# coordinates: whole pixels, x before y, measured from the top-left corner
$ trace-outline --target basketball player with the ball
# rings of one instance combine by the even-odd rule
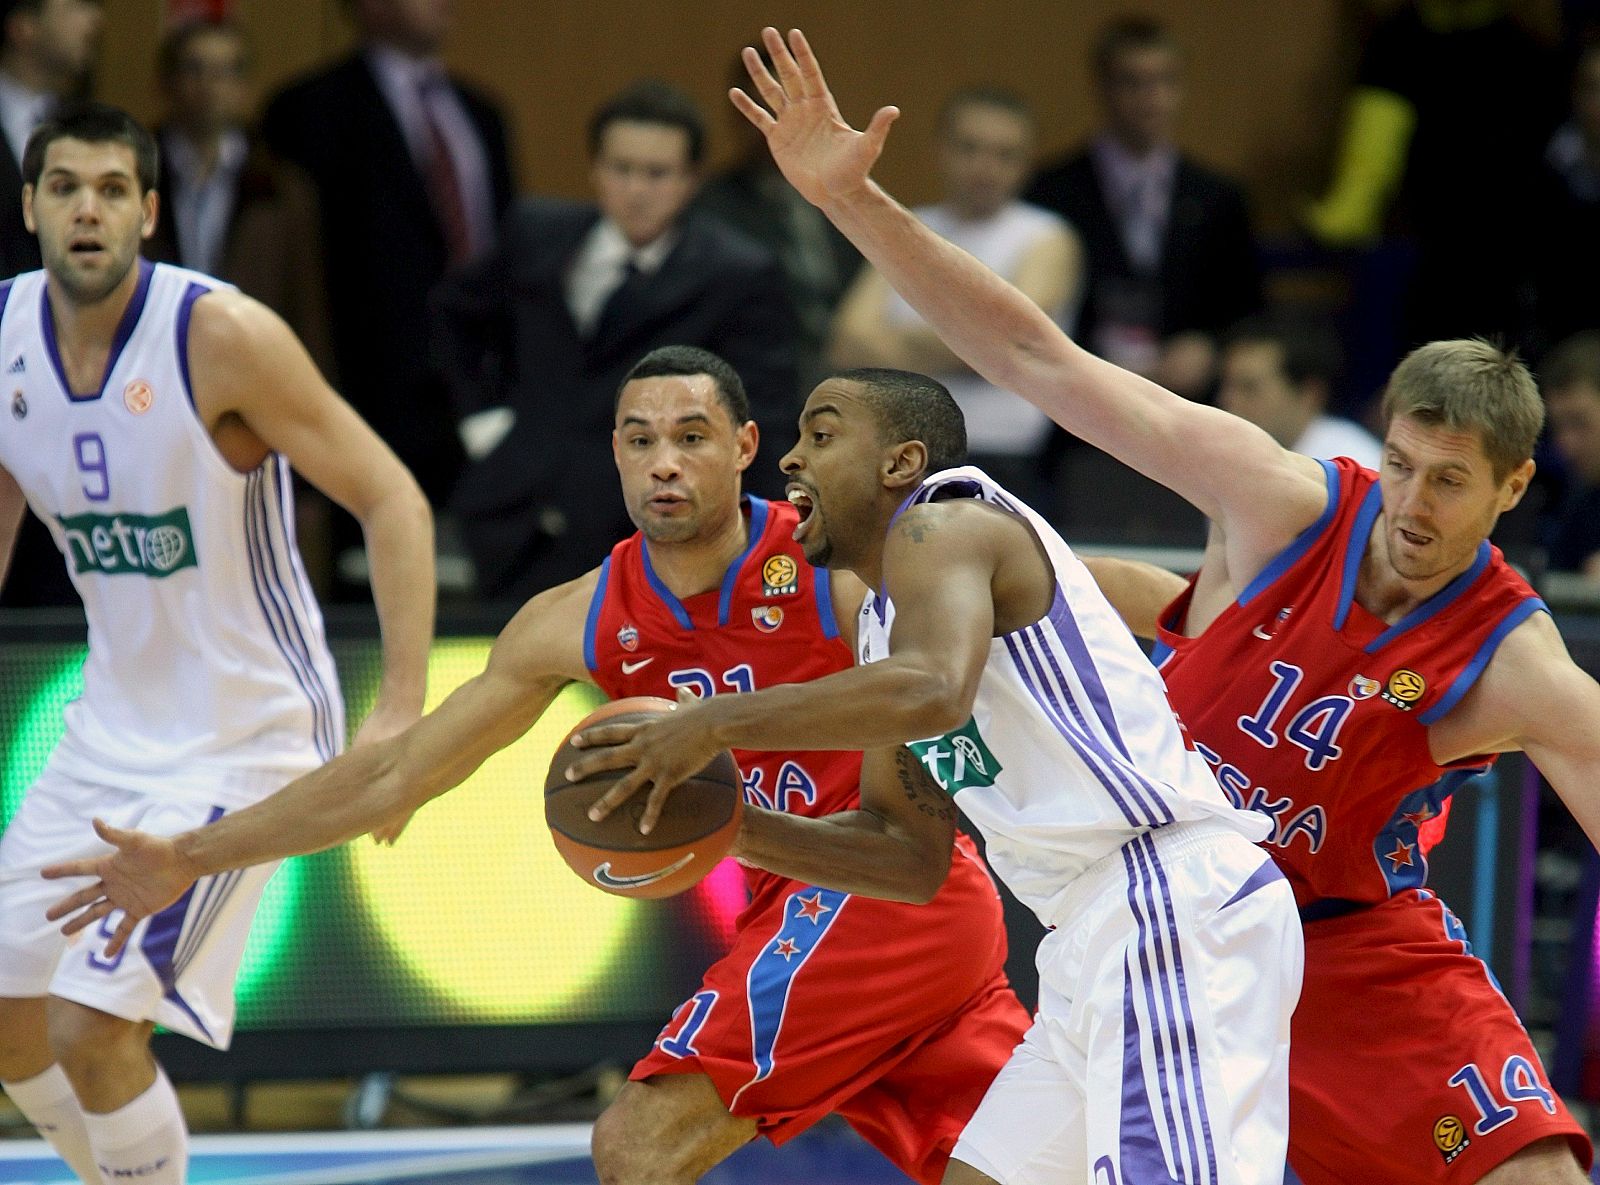
[[[702,350],[667,346],[639,362],[619,392],[613,445],[628,511],[641,531],[618,545],[598,569],[530,600],[498,638],[485,670],[394,740],[351,751],[250,809],[170,840],[96,825],[114,855],[60,866],[46,875],[97,877],[98,883],[61,901],[50,913],[73,932],[124,909],[111,948],[123,942],[136,921],[176,898],[198,875],[333,846],[447,791],[528,730],[570,680],[596,683],[611,697],[717,696],[826,675],[852,667],[855,625],[866,590],[853,577],[810,564],[793,535],[801,517],[792,505],[740,497],[740,475],[756,456],[757,438],[739,378],[723,360]],[[751,867],[746,874],[752,902],[740,916],[734,946],[677,1012],[596,1127],[593,1152],[602,1181],[693,1180],[758,1134],[780,1144],[830,1112],[839,1112],[908,1175],[928,1185],[941,1179],[956,1139],[1029,1022],[1004,978],[1005,934],[997,892],[966,836],[950,841],[955,815],[947,797],[913,782],[944,828],[941,862],[918,890],[921,906],[827,890]],[[754,807],[817,817],[858,810],[862,756],[856,752],[739,753],[745,801]],[[639,895],[664,886],[670,861],[624,872],[608,867],[600,883]]]

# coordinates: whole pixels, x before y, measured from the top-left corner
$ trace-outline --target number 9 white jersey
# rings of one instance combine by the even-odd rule
[[[87,612],[90,639],[83,694],[66,709],[66,731],[50,765],[68,776],[160,796],[234,807],[269,793],[289,775],[328,760],[342,746],[344,712],[321,623],[295,544],[289,466],[276,453],[248,475],[228,466],[196,413],[189,384],[187,333],[194,302],[222,284],[197,272],[140,261],[139,285],[117,331],[99,390],[71,393],[56,343],[43,272],[27,273],[0,287],[0,459],[55,537]]]

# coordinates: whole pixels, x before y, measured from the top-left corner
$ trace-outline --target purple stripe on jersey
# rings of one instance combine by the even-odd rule
[[[611,557],[609,553],[600,566],[596,588],[591,600],[585,622],[583,645],[586,669],[592,672],[598,672],[598,664],[596,648],[596,631],[599,618],[605,601],[608,585]]]
[[[1176,1050],[1174,1033],[1170,1022],[1171,1010],[1169,1002],[1167,1009],[1168,1022],[1164,1022],[1156,1000],[1155,987],[1156,975],[1151,966],[1151,952],[1154,918],[1147,915],[1142,900],[1140,874],[1132,856],[1132,840],[1121,849],[1127,880],[1127,898],[1137,926],[1140,978],[1151,1028],[1151,1044],[1155,1059],[1155,1076],[1161,1090],[1162,1110],[1174,1162],[1180,1160],[1180,1137],[1168,1084],[1169,1068]],[[1191,1157],[1195,1155],[1191,1131],[1189,1141]],[[1178,1093],[1182,1099],[1181,1074]],[[1125,972],[1130,970],[1125,957]]]
[[[1080,754],[1088,761],[1092,758],[1098,778],[1109,787],[1107,774],[1119,784],[1132,802],[1145,812],[1146,817],[1136,822],[1153,826],[1172,822],[1174,817],[1158,789],[1126,760],[1119,761],[1116,754],[1109,753],[1091,729],[1055,659],[1043,630],[1036,626],[1017,632],[1023,647],[1033,662],[1039,685],[1056,708],[1059,720],[1066,724],[1066,713],[1060,709],[1063,702],[1070,711],[1078,736]],[[1044,668],[1047,659],[1055,680]]]
[[[313,701],[316,748],[324,760],[331,760],[336,750],[332,701],[312,658],[311,651],[278,567],[276,546],[272,535],[271,498],[267,488],[270,459],[267,466],[253,475],[258,479],[253,488],[259,503],[257,522],[260,544],[263,585],[272,601],[280,610],[284,627],[284,642],[304,675],[304,685]]]
[[[1327,489],[1327,502],[1319,518],[1305,529],[1250,582],[1237,598],[1237,604],[1246,605],[1285,573],[1311,546],[1333,518],[1339,504],[1339,485],[1338,468],[1330,461],[1322,460],[1318,463],[1323,467]]]
[[[1048,619],[1059,637],[1073,667],[1088,694],[1092,708],[1119,753],[1126,759],[1132,761],[1122,738],[1110,700],[1091,653],[1058,582]],[[1055,663],[1053,654],[1045,648],[1058,681],[1063,686],[1068,685]]]
[[[1147,822],[1136,816],[1127,802],[1096,764],[1089,761],[1085,753],[1085,747],[1072,732],[1059,707],[1036,683],[1030,668],[1030,661],[1024,657],[1019,641],[1021,634],[1012,634],[1004,638],[1015,669],[1032,698],[1065,741],[1077,752],[1115,803],[1130,826],[1142,826]]]
[[[1473,564],[1444,587],[1383,632],[1364,647],[1364,653],[1372,654],[1400,635],[1420,625],[1444,610],[1460,597],[1488,566],[1492,555],[1490,544],[1485,539],[1480,544]]]
[[[1219,912],[1246,898],[1267,885],[1287,879],[1274,861],[1269,855],[1263,862],[1243,883],[1237,891],[1219,908]]]
[[[194,304],[197,299],[211,290],[200,283],[191,282],[180,299],[176,317],[176,355],[179,371],[186,395],[192,408],[196,408],[192,385],[189,352],[189,328]]]
[[[1218,1183],[1215,1148],[1210,1128],[1194,1021],[1188,997],[1186,977],[1183,965],[1180,934],[1171,900],[1171,888],[1155,848],[1153,836],[1148,833],[1131,842],[1137,857],[1142,857],[1154,873],[1156,883],[1146,880],[1145,890],[1153,911],[1158,897],[1161,911],[1156,917],[1164,917],[1164,926],[1158,927],[1165,935],[1172,952],[1171,986],[1182,1008],[1181,1043],[1185,1052],[1187,1065],[1194,1081],[1195,1106],[1209,1165],[1207,1180],[1211,1185]],[[1184,1114],[1190,1114],[1186,1101]],[[1161,952],[1158,946],[1158,963]]]
[[[262,502],[264,536],[266,541],[267,575],[270,584],[276,588],[286,610],[293,640],[304,666],[309,681],[320,702],[322,710],[322,734],[326,752],[325,760],[330,759],[338,750],[338,733],[335,715],[335,697],[329,691],[315,660],[311,640],[318,637],[310,622],[309,613],[302,619],[305,607],[295,605],[292,582],[285,580],[279,568],[279,547],[273,535],[273,500],[268,488],[268,474],[276,473],[276,456],[268,459],[267,472],[259,486]],[[277,525],[284,541],[283,550],[288,550],[287,528],[281,518]],[[291,549],[284,563],[289,568],[291,577],[297,575]]]
[[[729,566],[723,577],[719,599],[718,626],[727,626],[733,594],[745,562],[761,541],[765,531],[769,512],[769,505],[766,500],[752,495],[746,495],[745,499],[750,507],[750,514],[747,531],[748,536],[746,548]]]
[[[63,390],[71,402],[86,402],[102,398],[107,381],[134,332],[146,303],[154,267],[148,260],[141,258],[137,261],[138,275],[135,289],[116,327],[104,369],[96,390],[79,396],[71,389],[61,357],[49,297],[49,284],[41,284],[40,322],[47,355]]]
[[[1547,605],[1538,596],[1530,596],[1513,608],[1485,640],[1463,670],[1458,674],[1445,693],[1434,705],[1417,716],[1420,724],[1429,725],[1441,718],[1470,690],[1480,676],[1500,644],[1510,632],[1538,611],[1549,612]]]
[[[275,644],[308,701],[312,711],[312,737],[314,745],[324,760],[330,760],[333,753],[323,751],[321,719],[321,706],[287,640],[287,630],[282,620],[282,607],[271,594],[263,569],[259,517],[262,513],[260,494],[260,470],[248,476],[245,503],[245,536],[253,590]]]
[[[1145,1079],[1139,1021],[1134,1002],[1131,968],[1124,959],[1124,981],[1122,1101],[1118,1137],[1118,1159],[1120,1180],[1131,1185],[1181,1185],[1174,1178],[1162,1147]],[[1177,1148],[1169,1109],[1167,1113],[1169,1136]]]
[[[4,313],[13,290],[14,278],[0,282],[0,320],[3,320]]]

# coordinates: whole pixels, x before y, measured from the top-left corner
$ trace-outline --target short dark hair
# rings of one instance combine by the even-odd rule
[[[911,440],[921,441],[928,451],[927,471],[931,473],[963,464],[967,455],[967,440],[963,413],[945,385],[929,376],[897,369],[867,367],[840,370],[828,377],[860,384],[867,389],[876,411],[881,435],[885,443],[896,444]]]
[[[986,85],[963,88],[949,95],[941,106],[938,117],[938,127],[941,132],[948,131],[956,115],[966,107],[989,107],[1006,111],[1032,127],[1036,121],[1031,108],[1020,95],[1002,87]]]
[[[1156,19],[1145,15],[1130,14],[1113,18],[1102,27],[1096,39],[1092,60],[1096,75],[1102,83],[1106,80],[1119,59],[1126,53],[1155,49],[1167,50],[1177,55],[1180,51],[1178,43],[1166,26]]]
[[[1278,347],[1285,377],[1296,386],[1313,379],[1322,381],[1332,390],[1338,382],[1343,368],[1343,352],[1338,336],[1324,319],[1280,309],[1252,315],[1243,319],[1230,328],[1224,338],[1224,349],[1237,345],[1268,344]]]
[[[686,345],[668,345],[650,351],[627,372],[618,388],[614,406],[620,404],[623,389],[635,380],[659,377],[686,377],[705,374],[713,380],[719,401],[730,416],[735,426],[740,426],[751,419],[749,400],[743,382],[735,369],[723,358],[705,349]]]
[[[598,155],[605,132],[615,122],[634,122],[661,125],[680,129],[687,134],[690,163],[697,166],[703,159],[706,133],[703,116],[694,99],[682,90],[658,80],[644,80],[631,85],[604,103],[592,116],[588,131],[588,144],[591,157]]]
[[[175,25],[163,38],[157,52],[157,80],[163,84],[169,83],[177,76],[184,53],[195,38],[214,32],[233,37],[239,42],[244,62],[248,66],[251,59],[250,45],[242,27],[235,21],[225,18],[192,18]]]
[[[28,12],[38,16],[43,10],[44,0],[0,0],[0,48],[4,48],[10,41],[6,26],[13,15],[22,12]]]
[[[1546,397],[1580,386],[1586,386],[1600,394],[1600,331],[1589,330],[1579,333],[1565,339],[1550,352],[1539,369],[1542,390]]]
[[[59,139],[76,139],[91,143],[115,142],[127,146],[135,155],[137,178],[143,194],[156,188],[158,183],[158,156],[156,143],[150,132],[124,110],[107,104],[89,101],[73,101],[63,105],[41,123],[29,137],[23,154],[22,171],[24,183],[37,186],[40,180],[48,147]]]

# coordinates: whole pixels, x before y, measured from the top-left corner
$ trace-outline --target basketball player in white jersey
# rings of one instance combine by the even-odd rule
[[[87,610],[90,641],[82,695],[66,709],[65,735],[0,840],[0,1084],[82,1180],[167,1185],[185,1180],[187,1135],[173,1090],[148,1050],[155,1022],[219,1048],[231,1040],[233,982],[255,904],[271,867],[209,879],[150,920],[119,957],[103,958],[96,943],[67,944],[44,913],[55,892],[37,876],[41,865],[105,849],[84,824],[95,815],[170,835],[262,798],[342,747],[344,712],[317,610],[294,544],[289,464],[364,523],[384,641],[384,682],[362,738],[396,733],[420,715],[433,614],[432,517],[414,481],[389,450],[329,388],[288,328],[264,306],[203,275],[138,259],[157,217],[155,145],[147,132],[120,110],[85,104],[64,110],[36,130],[24,154],[24,216],[40,240],[44,268],[0,285],[0,578],[27,504],[51,528]]]

